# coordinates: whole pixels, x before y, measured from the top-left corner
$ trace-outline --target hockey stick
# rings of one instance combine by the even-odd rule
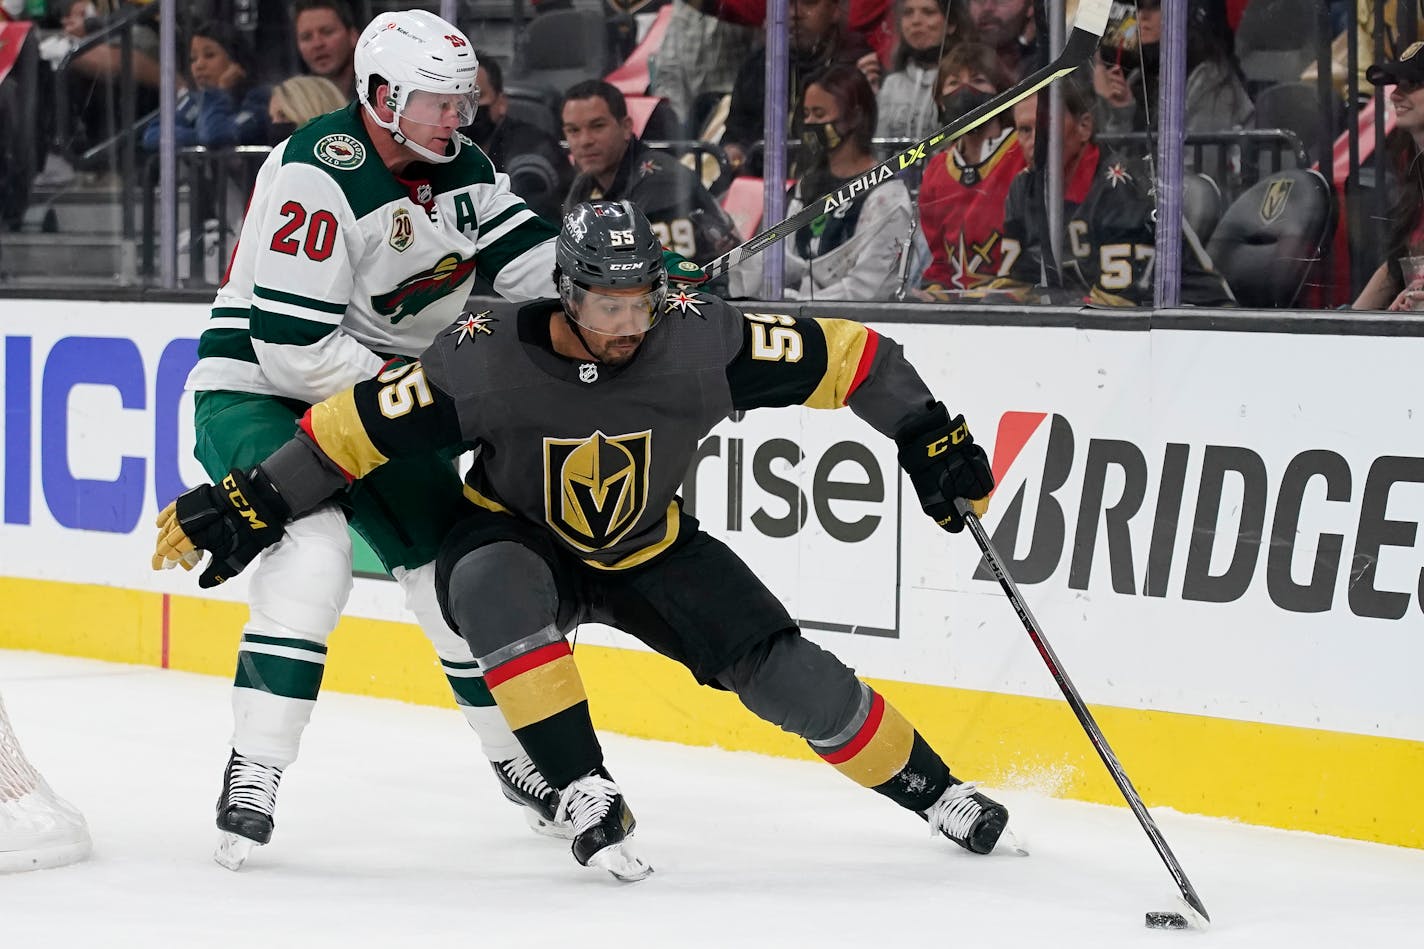
[[[1134,814],[1172,876],[1186,904],[1209,924],[1210,918],[1204,906],[1087,707],[1072,683],[1008,572],[999,553],[967,501],[957,498],[955,504],[999,583],[1052,675]]]
[[[808,203],[801,210],[714,259],[702,268],[708,278],[717,278],[737,264],[812,222],[815,218],[860,198],[901,171],[925,159],[930,149],[961,136],[1010,109],[1017,103],[1062,76],[1074,70],[1095,51],[1106,26],[1112,0],[1080,0],[1070,35],[1061,53],[1050,63],[982,105],[948,123],[930,136],[876,165],[836,190]]]

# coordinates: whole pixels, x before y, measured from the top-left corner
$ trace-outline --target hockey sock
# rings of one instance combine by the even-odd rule
[[[878,693],[872,690],[871,699],[851,737],[833,746],[821,743],[812,743],[812,749],[827,762],[856,782],[888,797],[903,807],[918,812],[924,811],[938,799],[950,782],[949,769],[907,720]]]
[[[481,657],[487,685],[510,727],[547,782],[559,789],[602,765],[602,750],[591,723],[587,697],[568,643],[556,631],[546,630],[537,635],[541,639],[552,633],[558,640],[521,651],[532,644],[529,639],[512,645],[492,656]],[[500,661],[511,653],[518,654]]]

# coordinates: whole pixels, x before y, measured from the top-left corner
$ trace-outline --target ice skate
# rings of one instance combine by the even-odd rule
[[[510,801],[520,806],[530,827],[540,834],[563,839],[573,839],[574,831],[567,821],[555,820],[560,798],[559,792],[547,783],[528,756],[522,754],[515,758],[500,762],[490,762],[499,779],[504,796]]]
[[[555,819],[568,821],[573,832],[572,854],[580,864],[604,869],[620,881],[633,882],[644,879],[653,872],[653,868],[631,851],[628,840],[637,824],[617,786],[602,768],[575,781],[563,790]]]
[[[1006,830],[1009,815],[1006,807],[977,792],[975,783],[963,783],[951,778],[952,782],[939,799],[926,811],[921,814],[929,823],[933,831],[943,835],[965,849],[977,854],[990,854],[1004,837],[1003,845],[1025,853]]]
[[[233,750],[225,772],[223,789],[217,804],[217,827],[223,832],[213,859],[223,867],[235,871],[241,868],[254,846],[267,844],[273,832],[276,795],[281,776],[281,770],[248,759]]]

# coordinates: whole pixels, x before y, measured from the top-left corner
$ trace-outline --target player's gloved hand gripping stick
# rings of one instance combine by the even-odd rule
[[[900,464],[910,478],[926,514],[951,533],[962,532],[965,523],[954,503],[963,498],[976,515],[982,515],[987,509],[994,481],[990,464],[983,448],[975,443],[962,414],[951,419],[942,403],[936,403],[927,412],[908,423],[896,436]]]

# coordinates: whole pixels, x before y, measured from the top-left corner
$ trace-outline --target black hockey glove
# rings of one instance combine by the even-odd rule
[[[221,485],[204,484],[186,492],[165,508],[158,518],[159,537],[152,563],[153,569],[163,569],[178,564],[189,570],[198,563],[201,551],[209,551],[213,557],[199,579],[199,587],[207,589],[222,583],[241,572],[260,552],[280,540],[291,510],[259,467],[246,472],[234,467],[224,478]]]
[[[896,436],[899,462],[910,478],[925,512],[946,530],[956,533],[963,529],[964,521],[953,503],[957,497],[970,501],[975,514],[981,516],[988,508],[988,496],[994,485],[992,470],[984,450],[974,442],[962,414],[951,419],[941,402],[936,404],[906,425]]]

